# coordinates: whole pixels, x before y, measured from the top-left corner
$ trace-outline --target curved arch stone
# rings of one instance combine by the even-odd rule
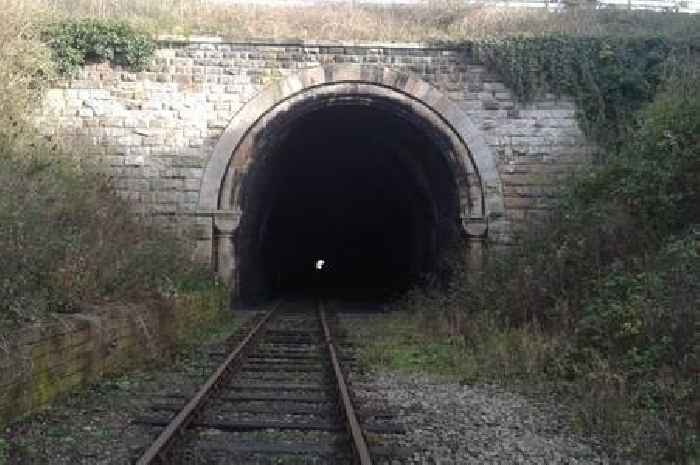
[[[468,179],[470,173],[478,175],[478,171],[467,148],[450,127],[435,113],[427,109],[425,105],[405,95],[385,87],[361,82],[340,81],[314,86],[291,96],[258,120],[250,129],[235,151],[223,181],[218,200],[219,209],[238,211],[242,211],[241,198],[241,181],[248,171],[250,164],[256,160],[258,155],[252,142],[269,126],[278,118],[291,114],[297,118],[321,108],[356,104],[385,108],[402,117],[417,120],[422,124],[425,131],[439,134],[449,148],[446,153],[446,158],[453,176],[460,187],[460,215],[473,223],[486,217],[484,197],[481,182],[476,186],[472,186]],[[476,187],[475,192],[471,192],[471,187]]]
[[[460,173],[454,173],[457,182],[471,170],[476,174],[480,196],[477,209],[462,206],[460,214],[465,234],[470,237],[482,238],[492,234],[499,236],[508,235],[501,181],[497,168],[495,155],[467,113],[438,89],[421,78],[379,66],[334,64],[304,70],[269,85],[245,105],[233,118],[216,145],[204,171],[199,198],[198,215],[212,217],[216,235],[224,241],[216,247],[220,272],[229,267],[234,259],[229,242],[241,216],[240,204],[236,197],[240,186],[235,186],[233,178],[240,178],[245,170],[250,163],[251,133],[279,114],[293,109],[299,102],[336,96],[369,96],[396,102],[437,127],[451,139],[454,155],[465,169]]]

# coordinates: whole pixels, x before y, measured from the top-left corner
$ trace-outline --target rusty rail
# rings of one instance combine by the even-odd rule
[[[179,412],[134,465],[153,465],[158,463],[167,464],[167,454],[171,447],[176,436],[184,431],[214,392],[218,390],[228,379],[232,373],[236,363],[249,345],[258,335],[261,329],[268,321],[279,305],[277,303],[251,330],[248,334],[228,356],[225,360],[207,380],[190,400]]]
[[[347,429],[351,436],[354,456],[354,463],[362,465],[371,465],[372,463],[368,448],[353,406],[345,379],[339,363],[332,337],[326,320],[325,307],[322,301],[319,301],[319,312],[322,324],[325,339],[330,355],[340,399],[340,408],[345,420]]]

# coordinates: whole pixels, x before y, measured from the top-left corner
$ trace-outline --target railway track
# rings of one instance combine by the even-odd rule
[[[182,407],[172,414],[140,418],[139,422],[162,429],[134,465],[311,463],[316,464],[360,464],[383,463],[407,453],[400,448],[383,445],[376,438],[383,433],[394,436],[403,432],[401,427],[386,421],[374,426],[365,420],[375,417],[370,411],[358,416],[344,367],[352,363],[352,358],[340,352],[338,339],[333,336],[333,315],[328,315],[322,302],[281,302],[269,311],[249,321],[244,331],[228,343],[229,353],[212,354],[223,359],[204,383],[184,402]],[[372,448],[367,445],[367,437],[372,441]]]

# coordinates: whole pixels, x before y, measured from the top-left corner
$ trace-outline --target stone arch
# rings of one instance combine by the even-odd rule
[[[416,76],[401,73],[385,67],[358,65],[329,65],[304,70],[271,84],[249,102],[235,115],[218,142],[204,172],[199,199],[198,216],[210,219],[211,231],[200,250],[202,258],[209,259],[222,277],[233,282],[235,288],[236,253],[234,249],[233,238],[243,213],[243,181],[256,156],[254,142],[261,131],[276,118],[304,107],[310,111],[319,105],[342,105],[346,102],[391,106],[392,111],[403,112],[432,127],[436,134],[442,134],[442,143],[447,146],[448,162],[459,190],[460,218],[465,235],[479,242],[491,234],[507,234],[500,177],[496,165],[495,155],[467,114],[454,102],[432,85]]]

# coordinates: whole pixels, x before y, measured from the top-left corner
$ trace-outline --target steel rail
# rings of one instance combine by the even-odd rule
[[[247,335],[227,357],[226,359],[198,390],[197,392],[179,412],[138,460],[134,465],[152,465],[158,463],[167,464],[165,456],[174,442],[176,436],[185,430],[212,394],[225,382],[231,373],[235,363],[254,339],[276,310],[280,303],[276,303],[250,331]]]
[[[354,462],[363,465],[371,465],[372,463],[367,444],[358,421],[349,393],[345,378],[341,369],[335,347],[326,318],[324,302],[320,301],[318,307],[325,339],[330,355],[340,399],[342,412],[345,418],[346,426],[352,438],[352,444],[355,457]]]

